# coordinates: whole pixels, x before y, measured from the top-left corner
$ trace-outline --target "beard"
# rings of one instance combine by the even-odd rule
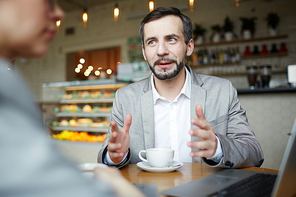
[[[178,75],[185,65],[186,63],[186,54],[182,59],[180,63],[179,64],[176,60],[167,58],[160,58],[153,63],[153,65],[152,67],[148,61],[147,62],[148,64],[150,69],[155,76],[160,80],[164,80],[171,79]],[[162,61],[166,61],[167,62],[174,63],[176,64],[176,68],[172,71],[168,71],[167,69],[163,69],[161,72],[157,72],[154,67]]]

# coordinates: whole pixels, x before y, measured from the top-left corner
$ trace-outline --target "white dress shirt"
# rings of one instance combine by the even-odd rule
[[[151,75],[151,81],[153,94],[154,106],[154,118],[155,126],[154,124],[155,136],[155,148],[170,148],[175,149],[174,160],[184,162],[192,162],[192,157],[190,156],[191,148],[187,146],[187,142],[191,141],[191,136],[189,132],[191,128],[190,104],[191,90],[191,74],[186,68],[186,78],[185,83],[181,91],[177,97],[172,101],[168,100],[160,95],[155,88],[153,77]],[[217,149],[213,157],[208,159],[210,159],[216,162],[219,162],[223,155],[221,145],[218,137],[216,136],[218,142]]]
[[[186,78],[185,83],[181,91],[177,97],[172,101],[168,100],[164,97],[160,96],[155,87],[153,79],[153,73],[151,76],[151,81],[153,94],[154,106],[154,116],[155,146],[157,148],[171,148],[175,150],[174,159],[175,161],[186,162],[192,162],[192,157],[190,156],[191,148],[187,146],[187,142],[191,141],[191,136],[189,132],[191,128],[190,104],[191,90],[191,76],[190,72],[186,69]],[[216,151],[213,157],[208,159],[210,159],[216,162],[219,162],[223,155],[223,154],[219,138],[216,136],[218,142]],[[108,151],[105,158],[106,163],[113,165],[117,165],[110,159]],[[126,160],[127,153],[126,153],[122,161]]]
[[[172,101],[168,100],[160,95],[155,88],[153,77],[151,75],[151,81],[153,94],[154,106],[154,118],[155,126],[154,124],[155,136],[155,148],[171,148],[175,150],[174,156],[174,160],[184,162],[192,162],[192,159],[190,155],[191,148],[187,146],[187,142],[191,140],[191,135],[190,137],[189,131],[191,127],[190,120],[190,100],[191,86],[189,82],[191,79],[190,73],[186,71],[186,80],[184,85],[181,91],[177,97]]]

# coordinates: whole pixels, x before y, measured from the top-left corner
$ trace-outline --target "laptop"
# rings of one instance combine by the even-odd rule
[[[197,197],[195,196],[232,196],[232,192],[234,196],[271,196],[276,197],[291,196],[296,195],[296,120],[295,120],[289,140],[287,144],[285,152],[280,166],[279,173],[269,173],[250,171],[243,170],[237,169],[226,169],[205,177],[165,190],[161,192],[163,195],[170,196]],[[270,182],[264,181],[262,179],[257,182],[261,183],[268,183],[268,186],[261,186],[256,183],[250,187],[250,191],[247,191],[246,195],[234,193],[237,192],[242,192],[250,184],[258,178],[255,177],[262,177],[260,176],[268,177],[274,180]],[[256,187],[259,187],[259,192],[263,192],[261,194],[253,193]],[[267,195],[263,195],[264,190],[268,190]]]

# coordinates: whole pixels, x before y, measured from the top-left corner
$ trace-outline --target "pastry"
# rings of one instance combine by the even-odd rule
[[[89,113],[93,112],[91,106],[90,105],[86,105],[82,108],[82,112],[86,112]]]
[[[68,121],[64,119],[65,120],[62,120],[59,124],[59,126],[68,126],[69,125]]]
[[[73,119],[72,118],[69,122],[70,126],[72,127],[76,127],[77,125],[77,121]]]
[[[93,122],[93,120],[92,119],[82,118],[83,119],[78,119],[77,122],[77,126],[80,127],[91,127],[91,126]]]

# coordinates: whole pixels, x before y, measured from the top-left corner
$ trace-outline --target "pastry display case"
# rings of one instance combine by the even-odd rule
[[[110,118],[114,96],[117,89],[126,85],[127,84],[114,79],[101,79],[97,80],[64,82],[43,83],[42,100],[43,116],[45,125],[47,125],[50,131],[50,137],[56,140],[89,143],[100,143],[104,141],[107,133],[110,122]]]

